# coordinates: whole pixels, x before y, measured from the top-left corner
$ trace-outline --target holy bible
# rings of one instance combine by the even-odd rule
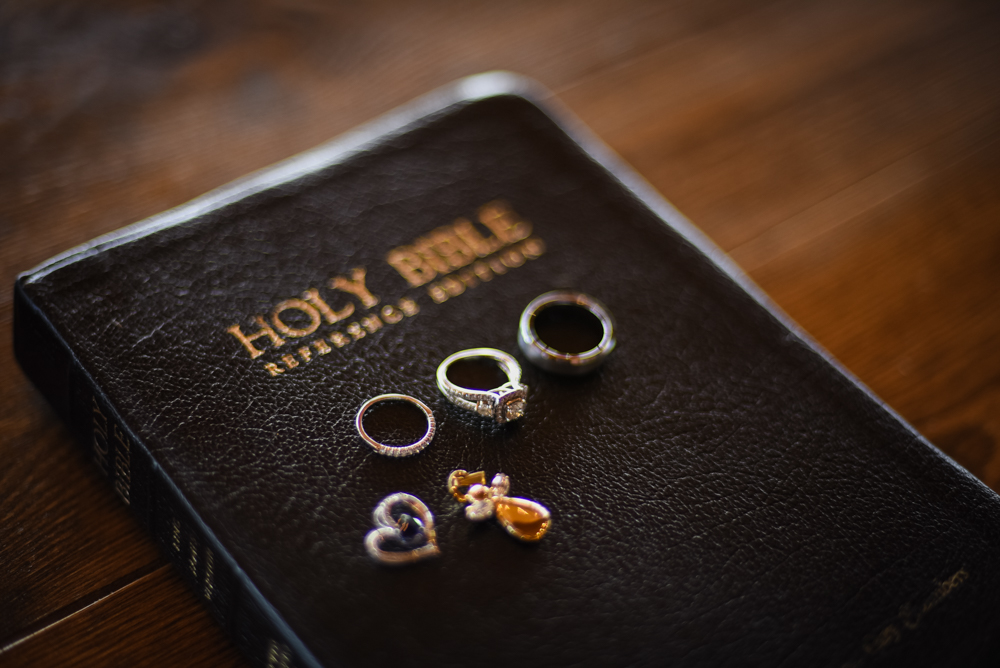
[[[460,81],[339,139],[189,203],[54,258],[17,279],[14,346],[21,366],[87,449],[116,496],[129,506],[249,659],[260,666],[557,665],[787,666],[996,665],[1000,649],[1000,498],[927,442],[813,344],[723,254],[532,84],[513,75],[489,74]],[[567,287],[603,301],[616,320],[617,348],[598,372],[578,377],[557,376],[532,366],[517,350],[518,316],[535,296]],[[529,390],[523,419],[502,426],[448,403],[435,386],[435,368],[449,354],[474,347],[491,347],[517,355]],[[495,527],[468,522],[446,485],[454,469],[506,473],[518,494],[549,507],[553,526],[537,544],[520,543]],[[378,501],[397,492],[415,495],[434,513],[439,556],[392,569],[370,560],[363,545]],[[353,424],[360,405],[383,393],[409,394],[430,406],[438,427],[431,444],[413,457],[383,458],[362,441]]]

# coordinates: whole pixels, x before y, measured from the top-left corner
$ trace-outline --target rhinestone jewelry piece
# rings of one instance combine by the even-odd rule
[[[383,394],[368,400],[358,411],[355,422],[356,429],[363,440],[376,452],[383,455],[393,457],[404,457],[418,453],[430,444],[436,429],[436,422],[432,412],[429,407],[417,399],[408,395],[398,394]],[[404,446],[395,446],[381,443],[372,438],[364,429],[363,418],[369,408],[379,402],[393,400],[404,401],[414,404],[423,412],[427,421],[427,429],[425,433],[417,442]]]
[[[437,385],[442,394],[452,403],[502,424],[520,419],[525,415],[528,387],[520,383],[521,369],[516,360],[510,355],[502,351],[491,348],[475,348],[454,353],[443,360],[437,368]],[[449,380],[447,375],[449,367],[458,360],[481,358],[493,360],[506,375],[509,382],[490,390],[479,390],[461,387]]]
[[[367,534],[364,541],[365,549],[371,558],[381,563],[389,565],[401,565],[436,556],[440,553],[436,539],[433,515],[425,504],[417,497],[404,493],[395,493],[383,499],[374,509],[372,518],[376,528]]]
[[[495,517],[502,527],[512,536],[526,542],[536,542],[544,536],[551,525],[551,513],[545,506],[525,498],[507,496],[510,486],[510,477],[502,473],[496,474],[487,488],[485,484],[486,475],[482,470],[471,474],[464,470],[455,470],[448,477],[448,489],[460,503],[467,503],[465,514],[468,520],[479,522]]]

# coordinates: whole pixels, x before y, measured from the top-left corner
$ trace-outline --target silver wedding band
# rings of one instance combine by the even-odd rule
[[[553,291],[542,295],[531,301],[522,313],[519,325],[518,343],[521,350],[528,360],[537,366],[549,372],[567,375],[582,375],[597,369],[614,349],[616,344],[613,320],[609,311],[602,303],[586,294],[574,291]],[[540,339],[535,327],[536,318],[545,309],[559,305],[578,306],[588,311],[600,321],[603,331],[601,339],[595,347],[580,353],[570,353],[558,350],[548,345]]]
[[[422,402],[412,396],[400,394],[384,394],[369,399],[358,411],[356,419],[356,428],[361,438],[379,454],[391,457],[403,457],[413,455],[424,449],[432,441],[436,427],[436,423],[430,408]],[[372,438],[365,430],[363,424],[363,418],[368,409],[380,402],[393,400],[405,401],[415,405],[424,413],[427,421],[427,429],[425,434],[417,441],[411,444],[403,446],[395,446],[381,443]]]
[[[500,424],[519,419],[524,416],[528,388],[520,383],[521,369],[518,363],[511,355],[493,348],[475,348],[461,351],[450,355],[441,362],[437,370],[437,384],[440,391],[449,401],[458,406],[494,420]],[[447,378],[448,369],[455,361],[482,358],[493,360],[507,376],[509,382],[490,390],[477,390],[458,386]]]

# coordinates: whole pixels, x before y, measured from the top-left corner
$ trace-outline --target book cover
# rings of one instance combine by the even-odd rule
[[[1000,654],[999,498],[907,426],[796,329],[710,242],[523,78],[492,73],[461,81],[349,135],[176,209],[64,254],[20,277],[15,288],[15,349],[25,371],[92,454],[95,463],[252,662],[269,666],[528,664],[532,665],[993,665]],[[603,301],[615,318],[618,346],[597,373],[563,377],[534,367],[517,350],[518,321],[525,306],[542,292],[578,289]],[[434,383],[437,365],[455,351],[492,347],[519,358],[529,390],[524,418],[502,426],[447,402]],[[453,469],[507,473],[515,495],[543,502],[552,512],[552,528],[538,543],[520,543],[495,526],[470,522],[446,485]],[[396,491],[415,495],[433,511],[440,556],[397,568],[374,563],[363,546],[378,502]],[[430,445],[414,457],[383,458],[361,440],[354,423],[359,406],[383,393],[409,394],[430,406],[438,428]]]

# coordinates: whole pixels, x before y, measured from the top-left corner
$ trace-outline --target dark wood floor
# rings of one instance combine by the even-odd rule
[[[112,494],[16,364],[11,349],[11,286],[17,273],[77,244],[193,198],[248,172],[312,146],[461,75],[506,68],[536,77],[737,261],[794,319],[923,434],[995,490],[1000,488],[1000,5],[995,2],[830,0],[823,2],[700,1],[340,3],[299,0],[246,3],[225,1],[160,3],[124,1],[5,3],[0,11],[0,284],[0,438],[0,665],[243,665],[241,658]]]

